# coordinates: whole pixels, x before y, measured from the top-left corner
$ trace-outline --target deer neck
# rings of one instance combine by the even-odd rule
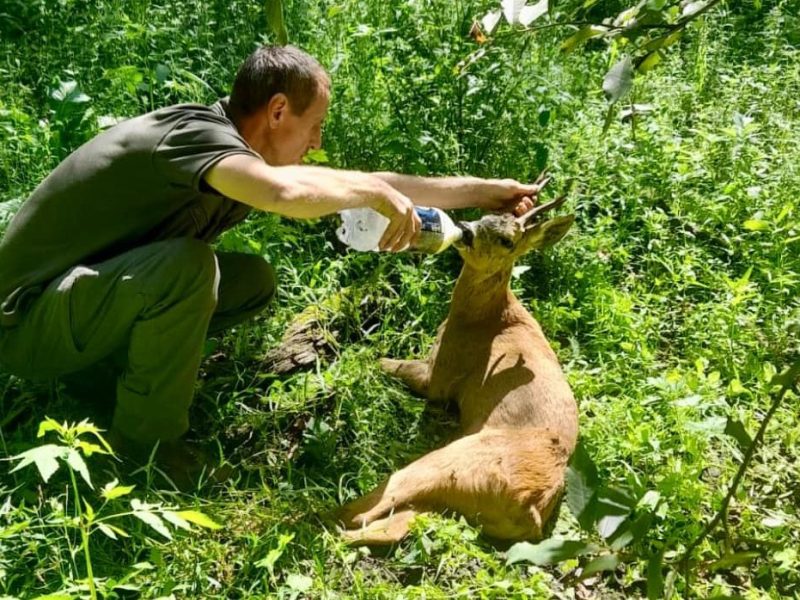
[[[456,283],[452,298],[450,310],[450,319],[471,322],[500,319],[508,307],[512,297],[509,287],[509,283],[511,275],[511,267],[489,274],[464,265],[460,275]]]

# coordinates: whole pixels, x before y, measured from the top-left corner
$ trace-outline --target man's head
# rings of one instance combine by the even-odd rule
[[[229,102],[229,110],[236,126],[244,138],[268,163],[276,166],[300,163],[304,155],[321,144],[321,127],[327,113],[330,93],[330,80],[326,72],[316,60],[304,52],[291,46],[276,47],[266,46],[255,51],[244,61],[237,74]]]

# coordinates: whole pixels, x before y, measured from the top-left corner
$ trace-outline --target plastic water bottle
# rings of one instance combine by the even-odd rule
[[[375,210],[369,208],[346,209],[339,213],[342,219],[342,224],[337,231],[337,236],[344,244],[358,251],[379,251],[378,245],[390,221]],[[421,220],[421,230],[416,240],[408,250],[433,254],[440,252],[463,237],[463,229],[458,225],[443,211],[437,208],[415,207],[415,211]]]

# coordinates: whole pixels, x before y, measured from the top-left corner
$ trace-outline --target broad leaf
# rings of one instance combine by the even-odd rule
[[[638,72],[643,74],[648,72],[657,65],[661,62],[662,58],[660,51],[656,50],[645,56],[638,64],[636,69]]]
[[[770,222],[758,219],[749,219],[744,222],[743,225],[744,228],[750,231],[765,231],[770,229]]]
[[[79,452],[72,448],[71,448],[66,451],[66,460],[69,466],[74,470],[78,472],[90,488],[94,489],[87,466]]]
[[[116,534],[112,528],[107,525],[102,523],[98,523],[97,528],[104,534],[108,537],[114,540],[118,539]]]
[[[288,575],[286,578],[286,586],[290,588],[291,590],[303,593],[308,591],[313,585],[313,579],[305,575],[293,573]]]
[[[590,561],[582,570],[580,578],[583,579],[587,578],[597,573],[614,570],[620,563],[619,557],[615,554],[609,554],[597,557]]]
[[[664,580],[662,570],[663,551],[654,553],[649,559],[647,567],[647,596],[648,600],[659,600],[664,597]]]
[[[498,10],[487,13],[482,19],[481,23],[483,26],[486,34],[489,35],[493,32],[500,20],[502,15],[502,11]]]
[[[570,462],[566,475],[566,501],[570,510],[585,530],[590,530],[594,522],[594,512],[597,493],[598,481],[597,469],[587,452],[583,444],[579,443]]]
[[[130,493],[134,490],[135,486],[119,486],[117,480],[115,479],[104,486],[101,495],[108,500],[112,500],[126,495]]]
[[[51,92],[51,98],[60,103],[68,103],[77,104],[89,102],[90,98],[79,89],[77,82],[73,81],[67,81],[65,82],[60,82],[59,87]]]
[[[57,459],[62,458],[67,448],[52,444],[48,444],[31,449],[12,457],[12,460],[21,460],[10,472],[13,473],[31,464],[35,464],[44,482],[47,482],[52,475],[58,470],[59,466]]]
[[[740,450],[745,451],[749,448],[752,443],[752,440],[744,426],[740,421],[728,417],[724,432],[727,435],[734,438],[738,443]]]
[[[566,53],[568,53],[575,49],[578,45],[592,38],[604,35],[610,30],[606,27],[595,25],[588,25],[581,28],[561,44],[561,50]]]
[[[630,56],[627,56],[612,67],[607,73],[603,82],[603,90],[608,101],[613,104],[628,94],[632,88],[634,75],[633,64]]]
[[[133,515],[151,527],[163,536],[172,541],[172,535],[165,525],[161,518],[154,513],[140,510],[141,511],[134,511]]]
[[[520,12],[525,5],[525,0],[501,0],[501,7],[507,22],[511,24],[517,23]]]
[[[222,526],[213,521],[210,517],[199,511],[188,510],[186,511],[178,511],[176,514],[181,518],[189,522],[197,525],[201,527],[214,530],[221,529]]]
[[[40,423],[37,434],[37,438],[43,437],[47,432],[52,431],[63,432],[64,428],[63,426],[51,418],[47,417]]]
[[[710,565],[710,570],[728,569],[728,568],[751,563],[752,561],[761,556],[761,553],[754,551],[731,553],[724,556]]]
[[[548,13],[548,0],[541,0],[534,5],[526,5],[519,11],[518,20],[523,26],[527,26],[535,20]]]
[[[177,527],[185,530],[190,531],[191,527],[189,523],[175,512],[166,510],[162,512],[163,518]]]
[[[507,564],[513,564],[519,562],[529,562],[535,565],[540,566],[555,564],[565,560],[596,551],[597,547],[582,541],[552,538],[536,544],[521,542],[513,545],[507,552]]]

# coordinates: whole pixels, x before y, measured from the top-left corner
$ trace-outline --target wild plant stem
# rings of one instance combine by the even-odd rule
[[[747,450],[740,466],[718,511],[714,517],[688,547],[679,561],[683,566],[685,584],[688,588],[690,584],[691,572],[689,564],[692,553],[709,534],[727,517],[730,503],[738,488],[745,473],[751,462],[756,450],[761,444],[767,427],[789,390],[795,388],[796,382],[800,376],[800,360],[782,374],[774,379],[771,385],[781,385],[780,389],[776,395],[756,434]]]
[[[78,516],[79,526],[84,554],[87,576],[91,599],[97,600],[97,593],[94,580],[91,556],[89,548],[89,537],[88,528],[83,518],[83,510],[81,504],[81,498],[74,471],[71,467],[68,468],[75,496],[75,504]]]

